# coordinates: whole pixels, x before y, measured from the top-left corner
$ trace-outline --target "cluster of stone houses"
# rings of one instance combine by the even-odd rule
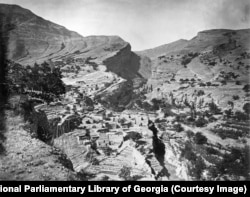
[[[95,141],[97,146],[97,148],[106,148],[108,147],[113,148],[115,149],[119,147],[123,141],[123,132],[112,132],[105,128],[106,129],[99,129],[95,131],[93,129],[87,136],[85,132],[83,135],[78,135],[78,144],[87,145],[91,143],[91,141]]]
[[[100,133],[99,138],[97,141],[97,147],[103,148],[108,147],[115,148],[115,149],[119,147],[123,141],[123,133],[121,132],[109,132],[107,133]]]

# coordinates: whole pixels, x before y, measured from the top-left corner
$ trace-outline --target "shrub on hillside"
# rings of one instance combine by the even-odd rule
[[[200,54],[191,52],[189,53],[187,54],[189,55],[184,55],[181,60],[181,64],[185,66],[184,67],[186,67],[186,65],[190,63],[192,59],[198,56]]]
[[[205,95],[205,94],[204,90],[200,90],[197,92],[197,96],[201,96]]]
[[[193,166],[191,168],[189,172],[191,176],[195,178],[197,180],[201,180],[203,171],[206,169],[206,166],[201,156],[198,156],[194,162],[193,161]]]
[[[243,105],[243,109],[245,113],[249,115],[250,113],[250,103],[246,103]]]
[[[186,57],[182,59],[181,64],[185,66],[189,63],[191,62],[192,58],[188,57]]]
[[[101,181],[109,181],[110,179],[110,177],[106,175],[104,175],[101,179]]]
[[[112,148],[108,147],[104,148],[103,147],[103,151],[105,155],[109,156],[114,152]]]
[[[200,85],[198,86],[202,87],[205,87],[206,85],[206,84],[202,82],[198,84]]]
[[[155,110],[156,111],[157,109],[158,111],[161,104],[161,100],[155,99],[155,98],[150,101],[153,103],[153,108],[152,106],[153,110]]]
[[[196,155],[193,150],[192,144],[190,142],[186,142],[185,145],[186,146],[182,149],[181,156],[182,157],[190,161],[192,161],[196,160]]]
[[[250,90],[250,84],[246,84],[243,88],[243,89],[245,92],[249,92]]]
[[[207,86],[211,86],[213,84],[211,82],[207,82],[206,84]]]
[[[237,176],[239,181],[240,177],[244,177],[248,180],[249,180],[250,170],[249,165],[250,167],[250,151],[249,146],[245,146],[244,148],[233,148],[231,149],[231,153],[226,153],[223,157],[222,161],[217,164],[217,168],[221,175],[222,174],[230,175],[232,176],[236,178],[237,178]]]
[[[239,100],[240,97],[237,95],[233,95],[233,100]]]
[[[224,110],[224,113],[226,118],[230,118],[232,115],[232,110],[231,109],[228,109]]]
[[[203,133],[197,132],[194,137],[194,139],[195,143],[201,145],[207,143],[207,137],[202,134]]]
[[[198,127],[204,127],[207,123],[207,122],[203,117],[199,117],[195,122],[195,126]]]
[[[244,113],[240,111],[236,111],[234,114],[236,120],[240,121],[244,121],[248,119],[248,116]]]
[[[218,107],[214,102],[212,102],[207,105],[209,105],[209,109],[211,113],[216,114],[220,113],[221,111]]]
[[[79,170],[81,171],[77,173],[77,175],[81,181],[88,181],[88,180],[96,177],[96,175],[92,173],[85,171],[87,170],[81,169],[83,170]]]
[[[130,180],[131,178],[131,172],[132,168],[131,167],[123,166],[120,171],[118,175],[119,177],[125,180]]]
[[[222,80],[221,83],[221,85],[227,85],[227,81],[226,80]]]
[[[240,81],[236,81],[235,84],[237,85],[241,85],[241,82]]]
[[[228,101],[228,105],[231,106],[232,110],[234,106],[234,102],[230,101]]]
[[[167,121],[168,120],[164,119],[157,118],[156,120],[155,118],[155,123],[162,123]]]
[[[156,126],[160,129],[158,130],[165,131],[167,127],[167,124],[165,123],[160,123]]]
[[[146,111],[150,111],[154,109],[153,108],[149,103],[145,101],[145,102],[142,103],[143,110],[144,108]]]
[[[186,122],[191,123],[189,122],[194,122],[196,120],[191,116],[187,116],[185,119]]]
[[[94,158],[93,158],[91,163],[93,164],[91,165],[99,165],[100,163],[98,159]]]
[[[188,130],[187,129],[186,134],[189,139],[193,138],[194,134],[191,130]]]
[[[206,147],[206,150],[208,154],[217,155],[220,153],[219,151],[211,147]]]
[[[84,123],[88,124],[91,124],[90,120],[88,120]]]
[[[163,110],[164,115],[164,119],[165,118],[169,116],[173,116],[176,114],[171,111],[172,107],[170,106],[165,106],[167,107],[164,106],[162,110]]]
[[[123,166],[123,167],[120,171],[118,176],[126,181],[135,181],[140,179],[144,177],[140,175],[135,175],[131,176],[132,167],[131,169],[131,167]]]
[[[210,61],[208,65],[215,66],[216,62],[214,61],[211,62]]]
[[[176,132],[180,132],[185,130],[184,129],[181,124],[177,123],[179,124],[174,124],[174,126],[173,126]]]

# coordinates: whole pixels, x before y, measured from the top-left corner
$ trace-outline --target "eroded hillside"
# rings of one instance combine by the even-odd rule
[[[12,111],[8,111],[6,115],[6,123],[7,127],[5,133],[5,137],[6,139],[3,144],[4,148],[4,152],[0,156],[0,180],[25,180],[36,181],[40,180],[47,181],[58,180],[56,181],[75,180],[80,180],[76,173],[74,172],[73,167],[71,162],[63,152],[57,149],[46,144],[38,139],[34,138],[31,133],[27,130],[24,129],[26,124],[22,116],[17,115]]]
[[[152,62],[152,76],[142,90],[145,94],[144,100],[138,100],[136,103],[138,108],[158,111],[162,118],[158,118],[159,127],[163,132],[167,132],[172,129],[179,133],[187,134],[188,137],[181,157],[187,159],[190,163],[190,174],[198,179],[213,180],[239,180],[249,177],[249,168],[244,166],[249,166],[249,123],[249,92],[250,42],[249,37],[250,33],[249,29],[241,30],[209,30],[198,33],[198,35],[189,41],[180,41],[137,53],[144,54],[148,54]],[[237,165],[242,165],[239,163],[244,163],[241,170],[237,170]]]
[[[41,63],[45,61],[51,61],[60,66],[69,65],[74,66],[76,62],[84,62],[87,58],[91,58],[95,63],[100,64],[103,62],[107,65],[108,69],[115,73],[120,75],[125,78],[133,78],[137,76],[144,77],[148,77],[150,74],[150,68],[147,68],[149,64],[143,64],[144,62],[141,57],[131,52],[131,48],[129,44],[117,36],[92,36],[84,37],[75,32],[69,30],[64,27],[46,20],[36,15],[28,10],[16,5],[1,4],[0,9],[2,31],[4,32],[9,41],[8,46],[8,58],[23,65],[28,65],[33,66],[34,63]]]
[[[9,113],[6,120],[7,130],[1,143],[6,152],[2,157],[3,165],[0,179],[35,180],[68,180],[68,173],[72,174],[72,179],[89,180],[249,180],[249,120],[250,96],[249,71],[250,65],[249,30],[209,30],[201,32],[191,40],[181,40],[152,49],[140,52],[132,52],[130,44],[117,36],[91,36],[85,37],[35,15],[30,11],[20,7],[0,4],[1,29],[8,38],[8,77],[9,103],[4,107],[15,109],[16,103],[11,99],[25,94],[26,102],[22,108],[28,112],[21,117]],[[66,170],[62,161],[67,163]]]

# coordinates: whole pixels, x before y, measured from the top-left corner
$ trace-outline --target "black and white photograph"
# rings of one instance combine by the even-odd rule
[[[250,181],[250,0],[0,0],[0,181],[231,181]]]

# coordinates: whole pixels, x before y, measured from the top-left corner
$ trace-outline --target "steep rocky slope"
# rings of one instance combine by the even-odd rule
[[[1,4],[0,8],[1,20],[2,24],[5,29],[9,34],[9,58],[23,62],[28,59],[39,58],[44,57],[55,52],[58,52],[67,46],[67,48],[79,42],[80,45],[84,44],[80,35],[74,32],[71,32],[65,28],[45,20],[35,15],[31,11],[22,8],[16,5],[9,5]]]
[[[159,128],[164,132],[173,131],[173,136],[176,137],[180,134],[187,135],[182,137],[180,141],[174,140],[177,146],[185,144],[185,146],[179,155],[184,160],[188,161],[188,175],[195,180],[249,180],[249,168],[244,166],[249,166],[249,111],[247,107],[249,106],[250,46],[250,29],[235,30],[218,29],[199,32],[196,37],[188,41],[179,41],[141,52],[136,52],[139,54],[147,54],[151,59],[152,74],[143,90],[146,96],[142,100],[157,106],[153,109],[162,111],[162,119],[157,120]],[[181,162],[177,169],[183,169],[184,162]],[[241,164],[241,168],[237,167]]]
[[[217,29],[213,30],[210,30],[199,32],[196,37],[188,41],[184,40],[180,40],[169,44],[160,46],[153,49],[142,51],[136,53],[146,55],[151,58],[152,66],[151,64],[152,74],[149,83],[155,87],[164,84],[172,82],[173,83],[185,80],[190,80],[206,82],[219,82],[223,81],[234,82],[239,81],[243,83],[248,83],[250,65],[249,61],[250,55],[249,50],[250,52],[250,29],[234,30]]]
[[[78,180],[77,176],[73,169],[72,163],[68,160],[66,155],[59,150],[52,147],[37,139],[31,137],[30,133],[23,129],[25,124],[22,117],[14,115],[13,112],[7,112],[6,119],[6,124],[7,126],[6,130],[5,135],[6,140],[4,141],[5,153],[0,155],[0,180],[41,180],[45,181],[56,180],[66,181],[67,180]]]
[[[120,74],[125,78],[131,78],[136,76],[147,77],[150,75],[150,69],[143,65],[144,61],[141,61],[141,57],[131,52],[131,48],[129,44],[117,36],[92,36],[84,37],[61,26],[46,20],[36,15],[30,11],[19,6],[15,5],[0,4],[0,14],[1,18],[0,23],[2,30],[9,39],[8,48],[9,49],[8,58],[24,65],[33,65],[35,62],[40,63],[44,61],[58,61],[61,67],[63,63],[71,64],[75,61],[83,61],[87,58],[93,60],[97,64],[101,64],[102,62],[106,62],[108,69],[115,73]]]

